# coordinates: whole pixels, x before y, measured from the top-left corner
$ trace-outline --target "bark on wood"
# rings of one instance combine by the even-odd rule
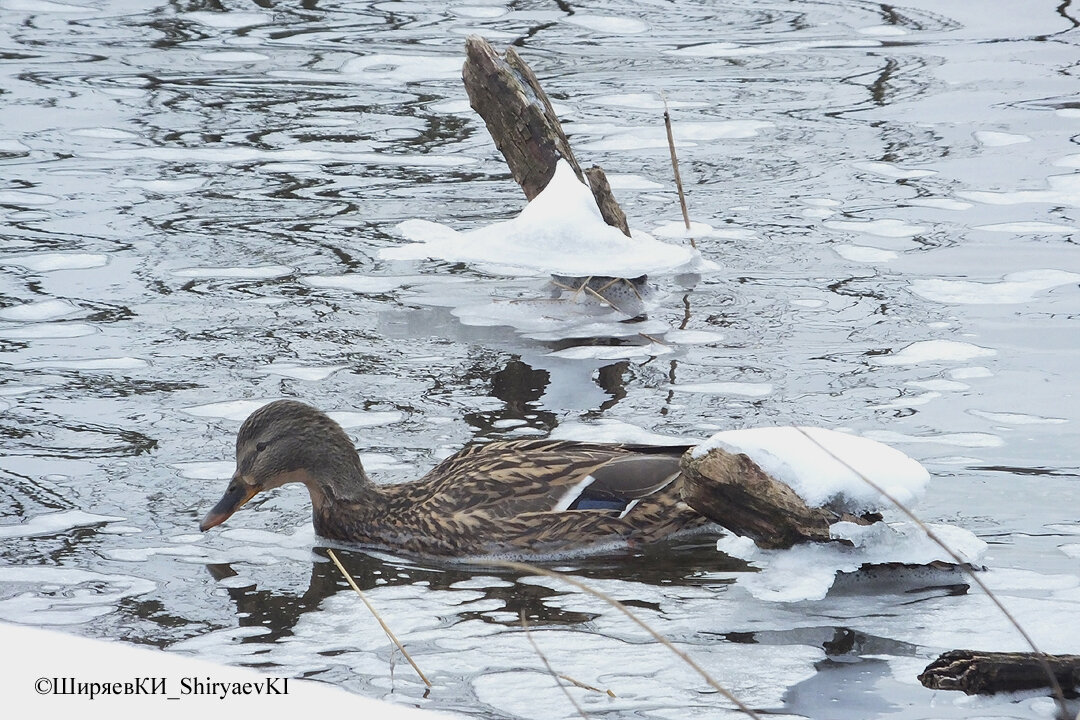
[[[530,201],[544,189],[553,175],[557,161],[562,158],[567,161],[581,180],[585,181],[585,175],[574,156],[567,138],[545,92],[531,69],[511,47],[502,59],[492,46],[479,36],[469,36],[466,41],[467,57],[463,71],[463,78],[472,108],[483,118],[497,147],[502,153],[515,180]],[[630,235],[625,215],[614,198],[601,169],[597,175],[600,181],[590,186],[605,222]]]
[[[1042,659],[1034,653],[983,652],[967,650],[954,650],[945,653],[928,665],[918,679],[926,688],[946,690],[960,690],[969,695],[1036,689],[1051,687]],[[1080,655],[1045,655],[1045,659],[1067,697],[1076,697],[1080,689]]]
[[[829,525],[842,520],[868,524],[881,516],[857,517],[845,514],[841,515],[827,509],[810,507],[787,485],[772,478],[745,454],[732,454],[716,447],[698,459],[688,452],[681,459],[684,481],[682,493],[684,501],[696,510],[734,533],[752,538],[760,548],[789,548],[797,543],[830,541]]]

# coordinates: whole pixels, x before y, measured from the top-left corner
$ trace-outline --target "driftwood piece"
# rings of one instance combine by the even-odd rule
[[[1046,655],[1042,658],[1034,653],[985,652],[966,650],[953,650],[943,654],[928,665],[918,679],[927,688],[945,690],[960,690],[969,695],[1037,689],[1051,687],[1046,670],[1047,664],[1067,697],[1076,697],[1080,691],[1080,655]]]
[[[752,538],[759,547],[770,549],[789,548],[798,543],[831,541],[829,525],[842,520],[866,524],[881,518],[875,515],[860,517],[837,513],[824,508],[810,508],[789,486],[771,477],[744,453],[733,454],[714,447],[698,459],[690,451],[681,458],[683,474],[683,500],[696,510],[734,533]]]
[[[594,167],[584,174],[574,156],[567,138],[547,96],[532,70],[511,47],[502,58],[484,38],[473,35],[466,39],[466,60],[463,70],[463,79],[472,107],[484,120],[497,147],[502,153],[515,180],[530,201],[545,188],[552,177],[559,159],[565,159],[583,182],[589,177],[591,189],[605,221],[629,236],[629,229],[625,215],[614,198],[602,170]]]

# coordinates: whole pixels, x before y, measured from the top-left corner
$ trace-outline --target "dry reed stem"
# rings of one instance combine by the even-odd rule
[[[691,226],[680,173],[673,135],[672,126],[666,96],[662,91],[661,95],[664,105],[664,120],[673,171],[681,209],[686,230],[689,231]],[[694,239],[690,237],[690,242],[692,247],[696,248],[696,243]]]
[[[607,695],[608,697],[617,698],[617,695],[610,689],[603,690],[599,688],[584,683],[566,674],[561,673],[557,676],[580,688],[594,692]]]
[[[797,427],[800,433],[827,454],[857,476],[894,505],[918,526],[933,542],[939,546],[955,561],[958,566],[989,598],[1018,632],[1036,655],[1049,679],[1050,685],[1062,717],[1067,717],[1066,702],[1062,688],[1048,662],[1045,654],[1007,608],[966,562],[934,532],[911,510],[880,485],[853,467],[811,436],[802,427]]]
[[[588,720],[587,715],[570,693],[564,684],[559,681],[560,675],[556,673],[546,657],[533,638],[531,633],[525,616],[524,611],[520,611],[519,616],[521,625],[529,642],[551,676],[555,681],[556,684],[574,707],[580,716]]]
[[[351,576],[346,570],[332,549],[327,549],[328,555],[345,578],[348,583],[355,591],[389,638],[406,659],[429,690],[433,686],[395,635],[381,617]]]
[[[717,681],[688,655],[634,614],[624,605],[610,596],[568,575],[525,563],[501,560],[489,560],[490,564],[507,568],[525,573],[542,575],[563,581],[605,602],[621,612],[650,635],[655,640],[665,646],[700,675],[710,686],[734,704],[740,710],[756,720],[761,720],[760,716],[743,703]]]

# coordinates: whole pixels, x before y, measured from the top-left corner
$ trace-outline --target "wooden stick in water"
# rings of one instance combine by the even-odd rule
[[[681,209],[686,230],[689,231],[691,226],[680,173],[673,135],[672,126],[666,96],[662,91],[661,95],[664,105],[664,120],[672,165]],[[696,243],[693,238],[689,238],[692,247],[696,248]]]

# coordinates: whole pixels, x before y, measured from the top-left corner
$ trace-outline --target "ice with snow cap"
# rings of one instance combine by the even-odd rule
[[[389,259],[421,259],[432,258],[476,264],[500,274],[636,277],[641,275],[697,271],[709,265],[694,248],[662,242],[644,232],[632,231],[632,237],[605,223],[590,191],[565,161],[560,160],[548,186],[528,204],[516,218],[466,232],[460,232],[438,223],[422,220],[408,220],[398,225],[398,230],[412,243],[380,251],[380,256]]]

